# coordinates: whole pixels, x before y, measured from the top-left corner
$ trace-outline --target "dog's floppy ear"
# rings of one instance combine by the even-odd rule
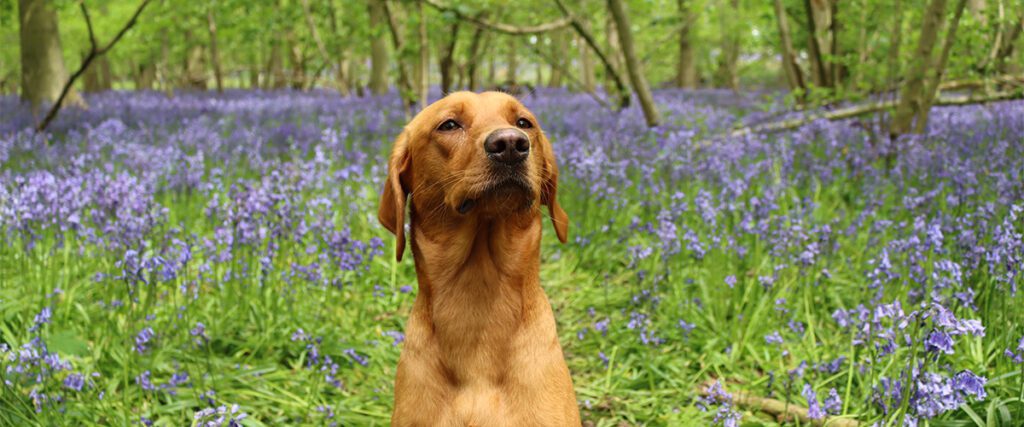
[[[396,236],[396,261],[402,261],[405,245],[405,222],[406,202],[409,191],[403,182],[407,180],[403,178],[410,166],[410,157],[408,151],[408,139],[407,132],[403,131],[395,141],[388,165],[388,173],[379,203],[378,218],[381,224]]]
[[[554,155],[553,148],[545,135],[541,134],[544,151],[544,168],[545,170],[541,196],[541,204],[548,206],[548,211],[558,239],[563,243],[567,243],[569,220],[567,214],[560,205],[557,198],[558,178],[559,174],[557,164]]]

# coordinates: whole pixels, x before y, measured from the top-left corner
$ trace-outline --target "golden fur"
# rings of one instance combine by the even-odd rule
[[[551,145],[534,117],[515,97],[496,92],[451,94],[424,109],[405,128],[395,142],[379,210],[380,222],[397,236],[396,259],[401,260],[405,245],[405,215],[408,203],[410,237],[419,288],[406,328],[406,335],[397,370],[392,426],[580,426],[575,390],[558,340],[552,308],[539,282],[542,205],[546,207],[560,241],[566,242],[568,218],[556,200],[558,172]],[[500,178],[482,146],[485,138],[497,129],[520,129],[529,137],[530,151],[518,176],[522,185],[496,185]],[[441,130],[438,126],[451,118],[462,126],[455,130]],[[519,126],[525,118],[532,126]]]

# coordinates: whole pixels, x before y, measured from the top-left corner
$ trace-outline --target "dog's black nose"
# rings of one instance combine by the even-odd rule
[[[497,130],[488,135],[484,142],[484,147],[488,157],[493,161],[500,162],[509,165],[518,164],[527,158],[530,148],[530,143],[528,138],[521,130],[508,128]]]

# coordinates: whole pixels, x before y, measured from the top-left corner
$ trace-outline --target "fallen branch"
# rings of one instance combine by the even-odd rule
[[[898,105],[898,100],[887,100],[874,103],[857,105],[824,112],[808,114],[802,117],[770,123],[738,128],[730,132],[727,136],[733,137],[742,136],[754,133],[773,132],[796,129],[812,122],[823,119],[831,121],[846,119],[890,109]],[[984,96],[963,95],[959,96],[944,96],[937,99],[932,106],[949,106],[979,104],[1002,101],[1024,99],[1024,92],[1002,92]]]
[[[571,24],[573,18],[567,16],[561,19],[546,23],[533,26],[516,26],[507,24],[491,22],[478,17],[465,14],[461,12],[458,8],[446,6],[439,3],[435,0],[419,0],[422,2],[442,12],[448,12],[453,14],[457,17],[478,26],[494,31],[512,35],[522,35],[543,33],[552,31],[567,27]]]
[[[944,82],[939,85],[939,90],[944,91],[952,91],[970,89],[984,88],[992,84],[999,84],[1018,87],[1024,87],[1024,75],[996,75],[998,76],[987,77],[980,79],[973,79],[953,80]]]
[[[87,26],[90,44],[90,50],[75,73],[70,76],[63,88],[60,95],[51,107],[47,114],[35,129],[39,132],[43,131],[56,116],[61,107],[65,98],[76,80],[83,74],[90,64],[95,58],[108,52],[124,35],[127,31],[135,25],[137,19],[148,4],[150,0],[143,0],[138,8],[129,20],[121,29],[110,42],[103,47],[99,49],[95,36],[90,16],[84,2],[79,3],[80,9],[84,17]]]
[[[799,420],[801,424],[809,423],[816,426],[839,427],[860,427],[861,423],[852,419],[836,417],[828,417],[812,421],[808,415],[808,409],[794,404],[781,401],[775,399],[759,397],[745,392],[732,393],[732,403],[745,409],[767,413],[781,422]],[[709,396],[710,383],[704,383],[697,392],[702,396]]]

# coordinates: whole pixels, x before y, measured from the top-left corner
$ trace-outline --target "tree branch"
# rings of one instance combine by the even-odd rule
[[[386,19],[389,30],[397,56],[396,58],[399,71],[399,91],[401,97],[409,108],[415,105],[416,98],[407,67],[406,62],[403,57],[405,49],[405,40],[401,31],[399,23],[387,0],[380,0]]]
[[[810,424],[816,426],[841,427],[860,427],[861,423],[853,419],[834,417],[827,417],[822,419],[812,420],[808,415],[808,409],[797,405],[769,398],[764,398],[744,392],[732,393],[732,404],[751,410],[763,412],[771,415],[782,421],[800,420],[801,424]],[[703,384],[699,390],[699,394],[703,396],[709,395],[710,384]]]
[[[630,103],[630,93],[626,88],[623,80],[602,50],[598,46],[596,41],[591,33],[583,26],[581,22],[572,15],[562,0],[555,0],[556,4],[565,16],[571,19],[571,24],[578,34],[584,39],[604,65],[606,71],[613,81],[619,96],[619,108],[624,109],[628,107]]]
[[[898,105],[898,100],[887,100],[878,102],[851,106],[821,113],[814,113],[792,119],[757,125],[738,128],[730,132],[728,136],[735,137],[764,132],[775,132],[795,129],[820,119],[832,121],[846,119],[889,109]],[[931,106],[951,106],[988,103],[1002,101],[1024,99],[1024,92],[1001,92],[991,95],[978,97],[969,95],[957,96],[945,96],[937,98]]]
[[[85,19],[89,36],[90,46],[91,51],[95,51],[97,48],[97,44],[91,20],[90,16],[86,7],[84,1],[79,3],[81,11]]]
[[[90,16],[84,2],[79,3],[89,34],[91,46],[88,54],[83,60],[78,69],[69,77],[64,86],[59,97],[53,104],[45,117],[36,127],[36,132],[42,132],[56,116],[75,81],[82,75],[95,58],[108,52],[137,21],[137,19],[148,4],[150,0],[143,0],[140,5],[132,16],[111,41],[102,48],[97,48],[97,45]]]
[[[586,90],[581,82],[565,66],[541,51],[541,50],[530,44],[525,44],[531,51],[533,53],[549,65],[557,69],[566,76],[572,85],[580,89],[585,92],[601,106],[609,110],[613,110],[612,106],[598,96],[594,93]]]
[[[318,50],[324,62],[329,63],[331,59],[330,56],[320,35],[311,11],[309,0],[302,0],[301,3],[307,26]]]
[[[422,2],[442,12],[448,12],[453,14],[460,19],[490,30],[506,34],[515,35],[522,35],[543,33],[556,30],[567,27],[571,24],[573,18],[567,16],[561,19],[546,23],[533,26],[517,26],[506,24],[487,21],[481,18],[463,13],[456,8],[443,5],[434,0],[419,0]]]

